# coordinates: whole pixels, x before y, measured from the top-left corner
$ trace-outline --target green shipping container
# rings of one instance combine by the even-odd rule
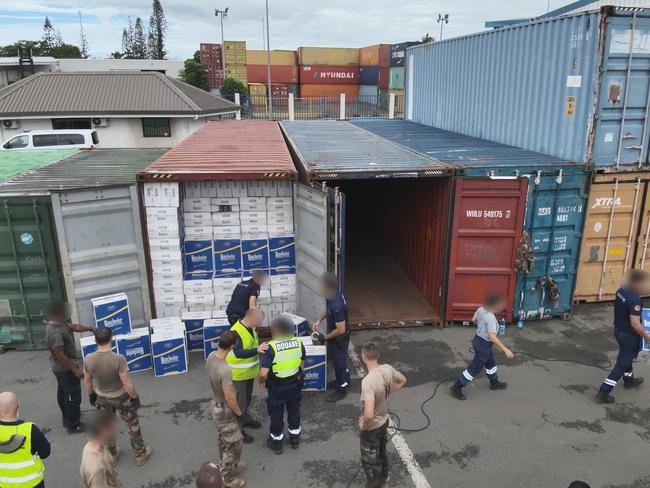
[[[389,89],[394,90],[404,90],[404,80],[405,74],[404,67],[394,67],[390,68],[389,81]]]

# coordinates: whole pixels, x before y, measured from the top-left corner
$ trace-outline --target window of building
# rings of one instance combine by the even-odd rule
[[[142,118],[143,133],[143,137],[171,137],[170,118]]]
[[[58,119],[52,119],[52,128],[56,130],[81,129],[92,129],[91,118],[60,118]]]

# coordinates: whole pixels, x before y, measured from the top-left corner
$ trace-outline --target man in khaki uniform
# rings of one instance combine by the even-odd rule
[[[368,374],[363,378],[361,388],[361,399],[363,403],[363,413],[359,420],[361,435],[360,441],[362,466],[366,477],[366,487],[371,488],[379,488],[384,487],[389,474],[389,468],[386,447],[388,438],[387,433],[389,419],[387,397],[406,384],[406,378],[391,366],[387,364],[378,364],[379,352],[375,343],[365,343],[362,348],[362,359],[368,370]]]
[[[140,402],[135,386],[128,372],[126,361],[124,357],[111,350],[112,334],[109,328],[102,327],[94,330],[95,339],[99,349],[85,358],[84,363],[84,378],[85,386],[90,398],[90,403],[100,409],[105,409],[111,412],[118,412],[127,426],[127,430],[131,445],[135,455],[136,465],[142,466],[150,456],[152,452],[151,448],[145,446],[142,436],[137,412]],[[109,450],[116,464],[119,456],[119,451],[116,445],[116,441],[114,438],[109,445]]]
[[[110,411],[104,410],[100,410],[94,414],[88,427],[91,436],[89,441],[83,449],[80,470],[81,479],[86,488],[125,488],[119,479],[113,463],[113,458],[106,447],[112,440],[116,432],[116,420],[114,415]]]
[[[220,464],[224,479],[226,488],[241,488],[245,486],[245,481],[235,477],[244,471],[245,463],[241,461],[243,446],[243,438],[239,423],[242,412],[239,405],[230,367],[226,361],[226,357],[238,341],[238,334],[233,331],[227,331],[219,337],[219,348],[208,356],[206,368],[213,395],[213,399],[211,403],[211,410],[216,429],[220,459]]]

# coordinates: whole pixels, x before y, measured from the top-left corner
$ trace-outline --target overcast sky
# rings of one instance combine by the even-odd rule
[[[399,41],[420,39],[427,32],[438,39],[439,27],[434,18],[439,13],[449,13],[450,23],[444,26],[444,37],[457,36],[482,30],[485,20],[534,16],[546,12],[549,2],[551,10],[570,2],[565,0],[404,0],[270,0],[271,49],[294,49],[299,46],[322,46],[357,47],[378,43],[394,43]],[[67,1],[0,0],[0,45],[10,44],[20,39],[37,39],[41,38],[44,16],[48,15],[56,28],[60,29],[66,42],[78,44],[79,26],[77,11],[81,10],[92,57],[103,57],[120,48],[121,33],[129,15],[133,18],[141,16],[147,26],[151,8],[150,0]],[[263,36],[264,0],[162,0],[169,26],[167,38],[168,58],[183,59],[191,56],[201,42],[220,42],[220,31],[218,21],[214,16],[214,8],[230,7],[229,15],[224,22],[225,40],[246,40],[249,48],[263,48]]]

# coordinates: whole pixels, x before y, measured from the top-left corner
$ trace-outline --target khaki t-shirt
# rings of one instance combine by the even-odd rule
[[[111,351],[97,351],[87,356],[84,361],[84,370],[92,376],[94,383],[94,389],[97,394],[104,397],[113,398],[122,396],[125,392],[120,375],[128,370],[125,358],[122,356]]]
[[[372,430],[383,426],[388,419],[388,406],[387,399],[390,387],[393,382],[397,380],[396,370],[391,366],[387,364],[382,364],[376,369],[369,373],[363,378],[361,386],[361,401],[374,400],[374,415],[372,419],[366,426],[365,430]]]
[[[101,446],[99,453],[88,442],[82,452],[82,459],[80,469],[81,478],[86,488],[124,488],[118,477],[115,469],[111,463],[111,456],[107,448]]]
[[[206,368],[209,380],[213,393],[213,397],[215,402],[225,403],[225,397],[223,387],[233,384],[231,370],[228,364],[225,360],[218,357],[214,351],[208,357]]]

